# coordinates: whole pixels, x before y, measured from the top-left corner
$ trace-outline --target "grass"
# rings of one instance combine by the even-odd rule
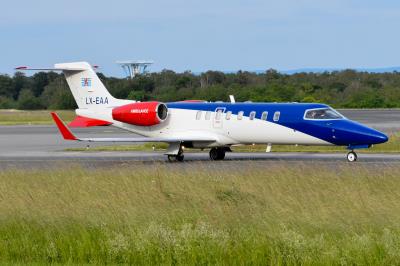
[[[86,148],[69,148],[65,151],[86,151],[90,152],[103,151],[153,151],[151,150],[159,151],[163,151],[167,149],[168,145],[164,143],[144,143],[146,144],[126,145],[122,145],[102,146]],[[343,152],[347,149],[345,147],[331,146],[306,146],[284,145],[272,145],[272,152]],[[372,148],[359,150],[356,152],[383,153],[396,153],[400,152],[400,133],[398,132],[390,135],[390,138],[388,142],[383,144],[373,146]],[[266,148],[266,145],[249,145],[245,146],[237,146],[231,148],[235,152],[265,152]]]
[[[31,111],[15,110],[8,110],[10,109],[4,110],[0,110],[0,125],[49,125],[54,123],[52,119],[50,114],[50,110]],[[75,115],[74,111],[66,110],[57,111],[60,117],[66,121],[72,121]]]
[[[8,170],[0,172],[0,264],[124,264],[145,265],[164,264],[187,265],[217,264],[222,265],[268,264],[273,265],[321,265],[400,264],[400,168],[399,164],[385,165],[357,165],[351,164],[331,165],[291,163],[257,164],[246,162],[245,166],[234,164],[223,165],[216,163],[169,164],[140,165],[99,169],[85,168],[74,165],[59,166],[59,170]]]

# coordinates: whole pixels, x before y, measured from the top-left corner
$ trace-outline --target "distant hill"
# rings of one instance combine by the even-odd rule
[[[289,75],[299,73],[320,73],[338,71],[342,71],[348,69],[350,69],[355,70],[359,72],[378,73],[385,73],[400,72],[400,66],[398,67],[374,68],[304,68],[289,70],[278,70],[280,73]],[[266,70],[256,70],[254,71],[248,71],[250,72],[254,72],[258,74],[265,73]],[[238,71],[224,71],[224,73],[235,73]]]
[[[340,71],[348,69],[352,69],[358,71],[358,72],[379,73],[385,73],[400,72],[400,65],[399,67],[395,67],[375,68],[305,68],[290,70],[278,71],[285,74],[307,73],[320,73],[327,72]]]
[[[338,71],[342,71],[348,69],[355,70],[359,72],[378,73],[387,73],[400,72],[400,66],[399,67],[395,67],[373,68],[302,68],[290,70],[278,70],[280,73],[289,75],[299,73],[320,73]],[[265,70],[241,70],[259,74],[264,73],[265,73],[267,69]],[[234,74],[238,72],[239,71],[222,71],[223,73],[228,74]],[[195,72],[192,74],[198,75],[202,73],[203,72]]]
[[[300,73],[319,73],[339,71],[343,71],[348,69],[353,70],[360,72],[377,73],[387,73],[400,72],[400,66],[396,67],[392,67],[374,68],[303,68],[288,70],[276,70],[282,74],[286,74],[290,75]],[[225,74],[236,74],[239,70],[209,70],[212,71],[217,71],[221,72]],[[245,72],[249,72],[259,74],[265,73],[268,69],[267,67],[265,70],[241,70],[241,71]],[[206,71],[200,72],[202,71],[195,71],[190,73],[198,76],[205,72]]]

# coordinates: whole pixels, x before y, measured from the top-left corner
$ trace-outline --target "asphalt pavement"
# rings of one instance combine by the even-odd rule
[[[136,163],[145,162],[149,163],[160,162],[165,162],[166,158],[162,153],[156,152],[91,152],[90,147],[109,145],[117,145],[112,143],[90,143],[89,151],[79,152],[66,152],[66,148],[86,148],[88,143],[68,141],[63,140],[56,127],[52,125],[48,126],[41,126],[26,125],[22,126],[0,126],[0,168],[9,167],[29,167],[33,166],[50,167],[56,162],[68,162],[79,163],[99,167],[112,164]],[[309,153],[227,153],[226,161],[246,162],[250,160],[255,161],[273,162],[280,161],[299,161],[310,162],[314,161],[337,162],[346,162],[344,149],[343,154]],[[379,130],[389,133],[400,131],[400,109],[393,110],[338,110],[344,115],[350,119],[357,121]],[[77,136],[86,137],[131,137],[135,134],[112,127],[94,127],[90,128],[74,128],[73,131]],[[366,163],[379,163],[383,162],[394,163],[400,163],[400,150],[398,154],[359,154],[359,161]],[[185,162],[209,161],[207,152],[197,152],[195,153],[185,153]]]

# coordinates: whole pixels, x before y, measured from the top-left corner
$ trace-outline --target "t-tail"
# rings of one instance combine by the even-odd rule
[[[114,98],[108,91],[90,64],[86,62],[73,62],[69,63],[63,63],[55,64],[53,68],[36,68],[20,67],[16,70],[39,70],[62,71],[64,74],[67,82],[79,109],[95,109],[118,106],[132,101],[123,100]]]
[[[78,62],[74,63],[67,63],[55,64],[55,68],[63,71],[64,75],[74,97],[79,109],[87,109],[99,107],[112,106],[117,104],[118,100],[113,97],[108,91],[95,72],[91,65],[86,62]]]

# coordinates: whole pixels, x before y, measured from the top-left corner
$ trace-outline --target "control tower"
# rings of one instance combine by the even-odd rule
[[[149,60],[128,60],[126,61],[117,61],[116,63],[120,65],[123,69],[126,74],[127,78],[132,78],[136,76],[136,75],[148,73],[148,70],[147,70],[150,65],[154,63],[153,61]]]

